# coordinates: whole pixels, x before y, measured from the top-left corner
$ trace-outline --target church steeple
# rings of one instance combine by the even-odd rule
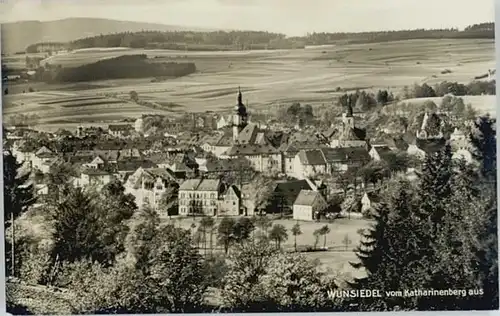
[[[238,103],[236,104],[240,105],[243,105],[242,99],[242,95],[241,90],[239,85],[238,88],[238,94],[237,101]]]
[[[242,99],[242,95],[240,87],[238,87],[238,90],[237,103],[235,107],[235,112],[233,115],[233,123],[232,121],[233,129],[233,141],[236,141],[239,135],[239,132],[247,125],[248,119],[247,109],[243,103]]]
[[[351,99],[349,99],[346,110],[342,115],[343,127],[344,131],[347,131],[351,129],[354,129],[354,120],[352,104]]]

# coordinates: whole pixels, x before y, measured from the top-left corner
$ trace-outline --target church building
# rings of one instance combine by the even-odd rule
[[[282,172],[282,157],[281,153],[278,149],[281,145],[282,139],[273,135],[271,131],[260,129],[258,125],[250,122],[249,123],[247,109],[243,103],[241,90],[239,88],[237,101],[232,118],[232,136],[233,142],[231,147],[225,152],[224,156],[231,158],[243,157],[249,160],[255,170],[261,172]]]
[[[330,147],[335,148],[358,147],[364,147],[367,145],[366,140],[366,130],[355,127],[355,118],[353,114],[353,109],[350,103],[346,110],[342,115],[342,122],[340,128],[336,128],[332,126],[332,130],[330,134]]]

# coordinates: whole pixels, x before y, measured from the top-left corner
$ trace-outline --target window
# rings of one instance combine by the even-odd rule
[[[237,204],[235,203],[237,202],[233,201],[233,206]]]
[[[185,193],[182,193],[181,196],[182,199],[186,198],[185,197]]]

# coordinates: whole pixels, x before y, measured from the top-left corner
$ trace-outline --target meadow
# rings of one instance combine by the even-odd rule
[[[53,65],[75,66],[105,58],[126,54],[146,53],[154,61],[195,62],[197,73],[182,78],[162,80],[136,79],[96,81],[74,85],[41,86],[37,91],[49,91],[53,89],[70,93],[75,97],[83,95],[112,95],[124,100],[128,99],[130,90],[136,91],[141,99],[157,103],[176,104],[176,111],[168,108],[154,109],[128,102],[120,112],[116,106],[102,107],[88,115],[83,112],[71,115],[67,112],[51,112],[52,117],[43,121],[44,127],[51,128],[59,121],[78,120],[85,122],[94,120],[103,121],[137,117],[142,113],[159,112],[169,115],[175,115],[180,111],[202,112],[207,111],[230,111],[235,104],[238,85],[242,89],[244,102],[248,103],[249,111],[255,108],[263,109],[296,101],[313,105],[330,104],[341,92],[337,92],[337,87],[343,91],[388,89],[397,94],[406,86],[425,83],[432,84],[444,81],[454,81],[465,83],[495,67],[494,41],[467,39],[445,40],[413,40],[383,43],[322,46],[291,50],[220,52],[191,52],[160,50],[87,50],[49,57],[46,61]],[[6,98],[6,114],[10,115],[9,108],[24,94],[13,94]],[[485,104],[490,111],[496,104]],[[37,112],[35,105],[28,110]]]
[[[314,247],[315,239],[313,232],[327,224],[331,231],[326,235],[326,244],[323,235],[319,238],[317,246],[319,248],[325,245],[330,251],[306,252],[302,254],[312,260],[318,259],[320,264],[319,268],[331,275],[337,276],[343,281],[362,276],[363,271],[354,269],[349,263],[357,260],[354,250],[359,244],[362,236],[357,232],[361,229],[367,229],[370,225],[370,221],[363,219],[354,219],[340,218],[329,223],[321,222],[316,222],[296,221],[289,219],[279,219],[271,221],[274,224],[281,224],[287,229],[288,237],[286,241],[282,243],[282,247],[286,250],[291,251],[294,249],[294,237],[291,232],[292,227],[299,222],[302,234],[297,237],[297,245],[298,249],[304,249],[307,247]],[[174,218],[171,220],[167,218],[162,219],[167,223],[172,223],[176,226],[197,231],[201,217],[191,218]],[[213,236],[213,247],[222,252],[222,247],[216,244],[216,231]],[[217,225],[222,218],[215,218]],[[209,242],[209,238],[207,234],[207,243]]]

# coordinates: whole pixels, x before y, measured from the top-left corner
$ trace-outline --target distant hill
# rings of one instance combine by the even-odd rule
[[[204,29],[200,28],[139,22],[123,21],[95,18],[69,18],[60,20],[43,22],[39,21],[22,21],[2,24],[1,32],[2,48],[2,53],[10,54],[25,50],[29,45],[42,42],[68,42],[83,38],[107,34],[125,32],[134,32],[154,30],[155,31],[213,31],[213,29]]]

